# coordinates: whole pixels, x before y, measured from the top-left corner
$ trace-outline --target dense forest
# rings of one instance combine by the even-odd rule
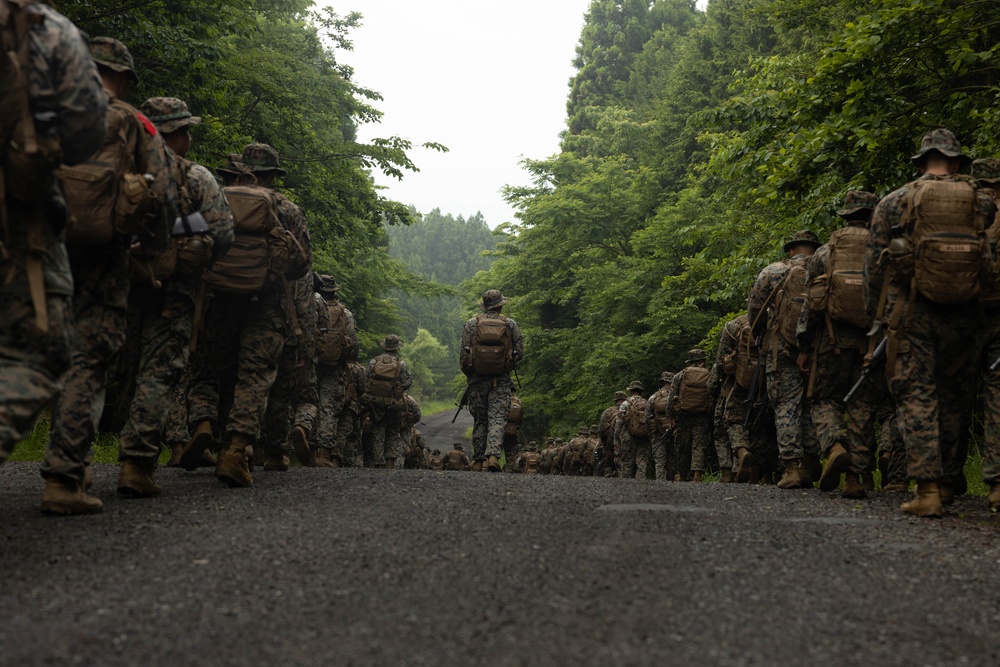
[[[273,144],[289,174],[281,180],[279,189],[305,210],[315,252],[316,269],[335,274],[342,286],[342,296],[359,319],[365,352],[375,352],[378,338],[398,326],[402,316],[389,297],[393,289],[415,294],[441,294],[443,289],[413,274],[389,255],[386,225],[409,225],[414,219],[410,209],[383,196],[370,179],[374,169],[396,178],[417,169],[407,155],[411,142],[392,135],[361,144],[356,137],[357,125],[379,120],[378,93],[352,83],[353,71],[338,60],[338,53],[351,48],[349,33],[362,19],[356,12],[341,16],[329,9],[317,10],[311,0],[213,0],[209,2],[86,0],[61,0],[56,7],[90,35],[113,35],[130,47],[141,82],[129,100],[137,105],[150,96],[182,97],[203,123],[193,128],[194,146],[190,157],[212,168],[223,165],[226,156],[254,140]]]
[[[442,214],[438,208],[420,217],[412,208],[411,215],[419,220],[408,226],[387,226],[390,255],[416,274],[434,283],[449,288],[447,293],[434,296],[414,295],[399,291],[395,294],[398,307],[405,318],[401,330],[404,340],[408,341],[402,352],[414,374],[414,385],[411,391],[419,400],[448,398],[455,393],[455,377],[460,376],[458,356],[459,339],[462,325],[469,315],[459,289],[460,285],[478,272],[488,269],[492,261],[489,252],[494,249],[501,237],[492,233],[480,212],[467,218]],[[461,375],[457,384],[465,384]]]
[[[680,369],[688,349],[699,344],[713,351],[722,322],[744,309],[751,280],[763,266],[780,258],[782,243],[797,229],[809,227],[825,238],[839,223],[833,214],[847,189],[867,189],[883,195],[915,175],[908,160],[926,131],[943,125],[952,129],[976,158],[1000,155],[1000,29],[994,3],[981,0],[710,0],[704,13],[690,0],[592,0],[578,46],[560,153],[523,162],[533,185],[507,188],[506,197],[517,210],[517,222],[503,227],[493,266],[467,284],[468,305],[486,288],[496,287],[512,298],[505,312],[521,322],[528,353],[521,372],[529,432],[566,431],[581,421],[592,422],[630,380],[641,379],[651,394],[660,371]]]

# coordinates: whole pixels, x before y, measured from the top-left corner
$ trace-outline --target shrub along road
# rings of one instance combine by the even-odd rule
[[[345,664],[467,665],[635,664],[1000,665],[996,628],[1000,620],[998,524],[979,499],[960,498],[944,520],[907,519],[897,510],[901,495],[851,502],[820,493],[738,485],[657,483],[599,479],[411,471],[294,469],[286,473],[257,473],[252,490],[223,488],[208,472],[159,471],[165,494],[154,500],[120,500],[112,494],[117,467],[97,465],[94,491],[108,501],[102,516],[46,518],[37,511],[41,486],[35,463],[11,463],[0,470],[0,610],[0,663],[12,665],[312,665]]]

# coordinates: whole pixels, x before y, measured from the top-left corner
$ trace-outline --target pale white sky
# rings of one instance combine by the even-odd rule
[[[565,127],[568,81],[575,72],[571,64],[590,0],[336,0],[329,3],[341,16],[356,10],[364,15],[364,25],[351,33],[355,51],[339,55],[342,61],[355,68],[354,82],[382,93],[385,100],[374,105],[385,113],[380,124],[361,126],[358,137],[364,141],[380,136],[398,135],[417,144],[435,140],[451,149],[444,154],[416,147],[408,154],[420,170],[399,181],[375,174],[377,184],[387,186],[386,195],[425,213],[437,207],[443,212],[468,217],[481,210],[490,228],[515,218],[499,191],[505,184],[524,185],[530,180],[518,164],[522,157],[542,159],[558,152],[559,134]]]

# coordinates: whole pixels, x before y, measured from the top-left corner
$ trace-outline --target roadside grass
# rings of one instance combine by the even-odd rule
[[[419,403],[422,416],[425,420],[428,417],[450,410],[454,410],[458,408],[453,401],[443,400],[430,400]]]
[[[39,419],[32,431],[16,447],[9,460],[14,461],[29,461],[40,462],[44,461],[50,432],[49,415],[47,411]],[[95,439],[93,446],[93,463],[108,464],[118,464],[119,439],[117,435],[109,433],[100,433]],[[160,453],[159,462],[162,466],[170,459],[170,451],[166,449]]]

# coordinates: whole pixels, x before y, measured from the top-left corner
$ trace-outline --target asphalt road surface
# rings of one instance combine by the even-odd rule
[[[418,471],[294,469],[286,473],[256,473],[253,489],[227,489],[208,472],[158,471],[166,493],[154,500],[121,500],[113,494],[116,466],[97,466],[94,491],[108,502],[102,516],[45,518],[38,511],[41,484],[36,464],[14,463],[0,469],[0,665],[1000,665],[1000,527],[980,499],[959,498],[944,520],[907,519],[897,510],[900,494],[852,502],[815,491],[781,491],[772,487]]]
[[[438,449],[443,453],[450,451],[455,442],[463,442],[466,451],[472,453],[469,439],[465,437],[465,433],[473,424],[473,419],[468,410],[463,408],[456,419],[453,425],[451,421],[455,416],[456,409],[451,409],[425,417],[417,427],[424,436],[428,446],[431,450]]]

